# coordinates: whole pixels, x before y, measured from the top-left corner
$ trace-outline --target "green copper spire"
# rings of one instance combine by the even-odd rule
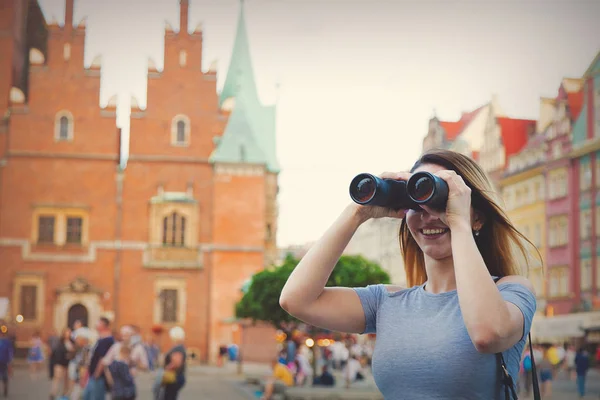
[[[245,18],[243,0],[240,0],[240,12],[237,25],[237,30],[232,54],[223,89],[220,95],[220,105],[222,106],[223,102],[229,98],[237,98],[241,93],[258,102],[258,98],[256,84],[254,80],[254,73],[251,58]]]
[[[217,148],[211,157],[214,162],[240,162],[239,142],[243,141],[246,145],[245,150],[248,162],[257,162],[259,151],[262,155],[262,161],[270,172],[279,172],[279,167],[276,155],[276,109],[275,105],[263,106],[259,99],[250,52],[245,19],[243,1],[240,1],[240,12],[237,26],[237,30],[231,59],[224,85],[219,98],[221,107],[227,99],[233,99],[233,110],[230,115],[228,124]]]
[[[235,107],[230,115],[228,123],[215,151],[211,155],[210,162],[237,163],[268,164],[268,160],[257,142],[252,128],[248,122],[249,120],[246,108],[242,104]]]

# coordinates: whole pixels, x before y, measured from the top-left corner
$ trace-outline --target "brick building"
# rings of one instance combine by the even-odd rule
[[[0,53],[14,55],[0,61],[0,106],[4,114],[0,131],[0,296],[10,299],[8,320],[17,322],[18,342],[22,347],[35,329],[47,334],[81,318],[91,325],[102,314],[114,319],[116,326],[131,322],[148,334],[153,326],[184,326],[189,347],[203,361],[214,360],[220,344],[241,343],[241,328],[232,316],[244,282],[254,273],[276,260],[277,175],[279,170],[275,153],[275,107],[260,104],[252,69],[243,9],[240,13],[232,59],[223,90],[217,94],[215,68],[202,72],[202,30],[188,30],[188,0],[180,0],[180,30],[165,27],[164,69],[159,72],[151,59],[148,63],[148,98],[145,110],[132,98],[129,157],[121,161],[121,131],[116,125],[116,96],[103,108],[99,107],[101,57],[84,68],[85,25],[73,23],[74,0],[66,0],[64,25],[47,25],[36,1],[0,0],[6,13],[0,20],[0,49]],[[267,328],[251,328],[248,337],[261,333],[267,347],[275,341]]]

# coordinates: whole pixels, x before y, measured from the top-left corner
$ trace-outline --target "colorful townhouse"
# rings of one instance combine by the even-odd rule
[[[536,132],[534,120],[527,124],[516,122],[511,123],[511,129],[504,128],[502,132],[507,138],[511,137],[510,143],[519,143],[526,141],[524,147],[512,153],[508,153],[504,174],[498,181],[507,212],[516,227],[533,243],[540,253],[541,261],[534,252],[534,248],[529,249],[531,254],[529,269],[521,272],[527,275],[535,288],[537,299],[537,315],[544,315],[546,306],[545,276],[543,267],[545,263],[544,250],[546,246],[545,228],[546,224],[544,163],[546,158],[543,132]]]
[[[492,99],[487,103],[469,112],[463,112],[460,118],[456,121],[444,121],[435,116],[430,119],[429,124],[428,132],[423,140],[423,152],[435,148],[442,148],[451,149],[467,155],[475,159],[479,159],[479,153],[483,144],[484,132],[487,126],[489,120],[495,117],[504,115],[498,103],[496,96],[492,96]]]
[[[572,310],[562,308],[556,311],[564,312],[575,311],[589,311],[596,308],[600,308],[600,269],[598,241],[600,234],[600,176],[600,52],[583,76],[583,85],[581,95],[582,104],[580,113],[573,125],[572,134],[572,148],[569,155],[572,163],[572,171],[569,177],[569,191],[577,194],[571,198],[569,214],[572,224],[569,232],[575,240],[569,240],[572,245],[570,249],[572,266],[571,275],[574,281],[570,286],[574,288]]]
[[[548,300],[547,315],[564,314],[571,312],[577,302],[579,287],[577,275],[578,266],[573,256],[574,247],[577,240],[568,240],[578,238],[577,224],[571,207],[579,192],[574,175],[573,164],[570,158],[572,133],[572,127],[580,114],[582,102],[582,79],[563,79],[560,86],[556,97],[548,102],[551,106],[551,114],[547,121],[541,118],[541,122],[545,125],[546,162],[544,170],[546,177],[547,194],[546,205],[546,220],[548,243],[546,251],[547,269],[547,290]]]

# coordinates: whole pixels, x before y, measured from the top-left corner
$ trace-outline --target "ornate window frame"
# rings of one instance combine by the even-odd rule
[[[36,318],[33,320],[24,320],[18,325],[30,327],[38,327],[42,326],[44,321],[45,291],[45,281],[43,276],[33,273],[18,273],[13,282],[12,311],[12,317],[14,318],[22,314],[21,305],[20,303],[22,287],[27,286],[35,286],[37,291],[36,296]]]
[[[32,215],[31,243],[38,244],[39,226],[39,216],[52,216],[55,218],[54,233],[54,239],[52,243],[39,243],[40,245],[71,246],[87,246],[89,243],[89,214],[87,210],[81,208],[71,207],[60,207],[43,206],[34,208]],[[81,233],[81,243],[67,243],[67,219],[71,217],[82,218]]]
[[[153,323],[162,325],[166,327],[170,327],[178,325],[182,326],[185,324],[187,303],[187,284],[185,278],[180,278],[164,277],[162,278],[157,278],[154,283],[154,292]],[[163,290],[177,290],[177,317],[175,322],[163,322],[162,317],[162,309],[161,294]]]

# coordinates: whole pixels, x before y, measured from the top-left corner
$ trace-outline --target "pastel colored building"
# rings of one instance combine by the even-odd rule
[[[556,96],[553,100],[542,99],[540,123],[545,131],[546,155],[545,173],[547,190],[546,219],[548,242],[546,253],[548,284],[547,288],[548,302],[547,315],[564,314],[572,311],[579,293],[578,264],[574,252],[577,240],[580,236],[577,227],[576,213],[572,208],[573,201],[578,198],[579,189],[570,156],[573,126],[581,111],[583,79],[563,79]],[[544,107],[550,105],[548,114]]]
[[[596,57],[583,76],[582,101],[581,111],[573,127],[571,156],[573,165],[570,182],[570,188],[576,192],[578,196],[571,198],[570,211],[570,217],[573,222],[570,231],[572,237],[578,239],[572,241],[571,256],[573,268],[571,275],[574,281],[573,308],[577,311],[588,311],[600,307],[600,263],[598,259],[600,252],[598,240],[600,236],[600,85],[600,52]]]
[[[423,152],[433,148],[444,148],[453,150],[477,159],[483,145],[484,137],[484,133],[488,122],[491,118],[504,115],[498,103],[497,99],[494,95],[489,102],[472,111],[462,113],[461,118],[456,121],[442,121],[435,116],[429,120],[428,132],[423,140]]]
[[[538,250],[542,259],[535,253],[535,249],[528,244],[530,268],[521,272],[528,276],[534,287],[537,298],[538,314],[544,315],[546,304],[545,276],[543,267],[546,243],[545,226],[546,228],[545,178],[544,174],[545,150],[544,135],[540,133],[529,137],[526,145],[520,152],[510,155],[504,176],[498,181],[509,217],[519,231],[525,235]],[[521,137],[527,137],[533,127],[529,125],[516,124],[513,132],[505,132],[506,136]]]

